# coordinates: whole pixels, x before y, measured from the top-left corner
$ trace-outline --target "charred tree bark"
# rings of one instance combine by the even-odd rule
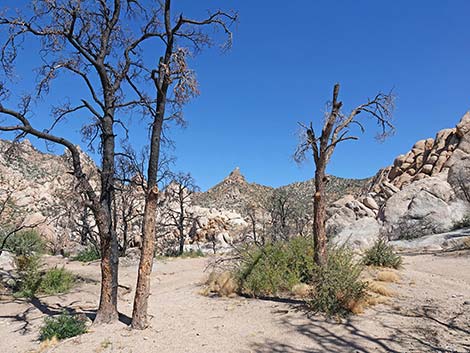
[[[137,329],[145,329],[148,325],[148,319],[147,315],[148,307],[148,298],[150,294],[150,276],[152,271],[155,247],[155,236],[156,214],[158,199],[158,190],[155,186],[148,190],[146,199],[143,223],[143,240],[141,250],[141,255],[139,264],[137,285],[132,316],[132,328]]]
[[[377,94],[375,98],[355,108],[349,115],[345,115],[341,112],[342,102],[338,100],[340,85],[336,84],[333,90],[333,98],[331,102],[331,111],[326,115],[320,136],[317,136],[312,124],[308,127],[301,124],[305,131],[305,135],[304,139],[297,149],[295,156],[297,161],[302,161],[305,157],[306,151],[311,151],[315,166],[315,193],[313,198],[314,216],[313,226],[314,248],[314,257],[315,263],[319,266],[325,266],[328,260],[327,243],[327,236],[325,224],[326,218],[326,185],[327,181],[326,174],[326,168],[338,143],[348,140],[357,140],[357,137],[348,135],[352,126],[358,126],[362,133],[365,129],[356,116],[363,112],[374,118],[382,129],[380,137],[384,138],[394,130],[391,120],[393,109],[393,95]]]

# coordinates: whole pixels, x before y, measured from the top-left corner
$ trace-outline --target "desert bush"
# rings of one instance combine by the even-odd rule
[[[313,258],[313,244],[311,240],[301,237],[297,237],[287,241],[281,241],[273,243],[269,243],[264,246],[260,247],[254,245],[248,246],[241,251],[241,260],[238,267],[235,272],[240,284],[240,289],[243,293],[254,296],[258,296],[277,295],[283,292],[290,291],[296,284],[308,282],[311,278],[314,265]]]
[[[18,279],[16,285],[14,289],[14,295],[17,297],[31,298],[35,296],[36,293],[39,288],[41,282],[40,263],[40,257],[37,255],[20,255],[15,258],[17,269],[18,275]]]
[[[69,291],[72,287],[74,283],[75,279],[74,275],[70,272],[63,268],[59,268],[55,267],[46,271],[42,277],[40,282],[39,291],[43,293],[52,295],[57,294],[65,293]]]
[[[323,266],[315,266],[313,273],[312,280],[313,289],[312,294],[312,299],[308,301],[308,305],[314,312],[322,312],[328,316],[344,316],[352,312],[357,312],[356,308],[367,296],[367,284],[360,279],[363,268],[362,264],[355,260],[353,252],[343,246],[339,248],[330,248],[327,263]]]
[[[44,320],[44,326],[40,330],[40,340],[43,341],[53,339],[54,337],[60,340],[72,337],[86,333],[86,323],[84,319],[78,316],[69,314],[65,312],[56,317],[49,317]]]
[[[464,217],[459,221],[455,222],[453,225],[452,230],[456,230],[470,227],[470,215]]]
[[[366,250],[363,256],[363,263],[367,266],[371,265],[374,266],[395,268],[395,269],[400,267],[402,263],[402,257],[396,253],[391,245],[387,243],[386,239],[378,239],[370,249]]]
[[[18,232],[10,236],[7,240],[5,244],[5,250],[13,253],[17,256],[28,256],[32,254],[40,254],[44,252],[45,246],[44,242],[36,230],[27,230],[25,231]],[[4,239],[0,239],[0,243],[2,243]]]
[[[233,296],[238,292],[239,288],[239,284],[237,280],[231,272],[227,271],[221,272],[212,272],[209,276],[205,284],[205,288],[199,293],[206,296],[212,295],[225,296],[229,297]]]
[[[192,258],[203,257],[205,256],[204,252],[200,249],[196,249],[198,250],[193,250],[182,252],[184,253],[180,255],[180,257],[185,258]]]
[[[77,255],[72,258],[72,260],[83,262],[89,262],[101,259],[101,255],[99,250],[96,247],[92,246],[88,246],[88,247],[80,251]]]
[[[376,277],[378,281],[385,282],[393,283],[401,281],[399,275],[394,272],[390,271],[382,271],[378,273]]]

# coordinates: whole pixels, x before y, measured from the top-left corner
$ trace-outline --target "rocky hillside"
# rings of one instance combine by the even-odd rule
[[[369,186],[367,194],[359,198],[349,195],[334,203],[328,211],[330,217],[327,224],[330,235],[340,242],[349,242],[359,247],[367,247],[382,234],[392,240],[410,240],[433,234],[449,231],[470,214],[470,112],[465,114],[455,128],[450,128],[439,131],[434,138],[430,138],[416,142],[409,152],[397,157],[392,165],[378,172]],[[432,244],[437,247],[448,246],[443,244]]]
[[[232,210],[244,214],[248,205],[258,205],[268,198],[276,189],[274,188],[254,183],[249,183],[241,173],[239,168],[237,167],[221,182],[203,193],[199,193],[194,199],[195,203],[203,207],[221,209]],[[329,176],[329,181],[327,185],[327,195],[330,202],[335,201],[347,194],[358,195],[367,187],[372,179],[348,179]],[[296,182],[279,188],[276,190],[284,190],[290,194],[295,195],[302,199],[309,200],[313,198],[315,188],[314,183],[314,178],[303,182]]]
[[[2,216],[2,223],[32,226],[34,225],[47,240],[54,241],[58,247],[61,241],[65,242],[74,237],[75,221],[80,217],[78,207],[82,203],[80,196],[75,190],[75,180],[70,173],[71,169],[67,154],[59,155],[43,153],[34,148],[27,139],[19,143],[12,143],[8,141],[0,140],[0,202],[8,200]],[[87,155],[82,154],[85,172],[91,176],[92,184],[96,176],[94,172],[96,167],[92,160]]]

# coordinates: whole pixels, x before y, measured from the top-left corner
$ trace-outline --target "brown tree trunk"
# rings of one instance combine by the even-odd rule
[[[118,267],[119,257],[117,235],[114,230],[113,219],[114,184],[115,170],[114,161],[115,139],[113,128],[113,112],[109,112],[103,120],[102,146],[103,150],[101,178],[101,194],[99,211],[97,215],[97,221],[100,237],[101,259],[101,272],[102,276],[100,302],[95,321],[96,324],[110,323],[118,319],[117,302],[118,280]]]
[[[152,270],[155,247],[155,236],[156,214],[158,198],[158,189],[155,187],[149,190],[146,200],[143,223],[143,240],[141,248],[141,255],[140,259],[137,284],[132,317],[132,328],[137,329],[144,329],[148,327],[147,309],[148,305],[148,298],[150,294],[150,277]]]
[[[315,184],[314,207],[314,220],[313,224],[314,246],[314,261],[319,266],[324,266],[327,261],[327,240],[325,224],[326,214],[326,202],[324,198],[325,192],[325,167],[320,163],[317,167],[315,174]]]

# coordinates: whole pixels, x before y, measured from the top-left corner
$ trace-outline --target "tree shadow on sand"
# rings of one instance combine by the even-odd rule
[[[284,327],[286,335],[297,333],[301,335],[297,341],[275,340],[267,338],[262,342],[253,343],[250,348],[257,353],[281,352],[286,353],[335,353],[339,352],[352,353],[375,353],[380,352],[401,353],[410,352],[422,353],[426,352],[459,353],[470,352],[468,318],[462,317],[463,311],[446,318],[424,307],[397,311],[390,307],[381,306],[380,310],[370,309],[375,311],[374,315],[366,317],[354,317],[343,320],[339,323],[318,316],[305,313],[305,307],[301,305],[293,305],[290,310],[301,311],[306,315],[302,317],[287,315],[279,319],[280,325]],[[372,324],[377,328],[374,332],[382,332],[380,337],[367,332],[363,328],[359,328],[361,320],[372,320]],[[380,318],[398,316],[389,322]],[[443,331],[447,331],[447,338],[442,337]]]
[[[12,303],[13,302],[18,304],[25,303],[32,304],[27,308],[18,314],[12,315],[0,315],[0,319],[5,319],[20,323],[20,327],[14,331],[24,335],[29,334],[32,330],[32,325],[33,321],[40,319],[42,322],[43,316],[52,317],[66,312],[72,314],[82,314],[94,322],[97,310],[84,309],[79,305],[80,301],[74,301],[67,304],[69,305],[63,305],[59,303],[49,304],[36,297],[32,298],[27,300],[21,299],[15,299],[8,302]],[[119,313],[119,321],[126,325],[130,325],[131,321],[131,318],[125,314]],[[44,315],[37,316],[37,311]],[[4,303],[8,303],[5,300]],[[60,295],[58,298],[61,299]]]

